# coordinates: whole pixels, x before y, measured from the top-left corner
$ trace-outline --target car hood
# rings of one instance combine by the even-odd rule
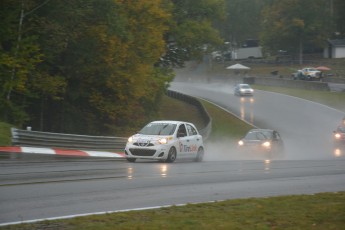
[[[139,134],[135,134],[133,137],[133,141],[138,142],[142,142],[140,141],[145,142],[149,141],[152,142],[157,141],[163,138],[166,138],[171,137],[173,136],[161,135],[147,135]]]

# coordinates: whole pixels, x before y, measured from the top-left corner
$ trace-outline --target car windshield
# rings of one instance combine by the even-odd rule
[[[164,123],[150,123],[143,128],[143,129],[139,131],[139,134],[150,135],[172,135],[174,132],[176,128],[176,124]]]
[[[345,126],[342,126],[338,127],[337,131],[340,132],[345,133]]]
[[[254,131],[247,133],[247,135],[245,137],[246,140],[261,140],[272,139],[272,133],[268,131]]]
[[[250,89],[250,86],[248,85],[241,85],[241,88],[246,89]]]

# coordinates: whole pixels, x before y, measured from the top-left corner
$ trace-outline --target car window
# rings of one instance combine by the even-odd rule
[[[339,126],[338,129],[339,132],[345,132],[345,126]]]
[[[247,133],[247,135],[245,137],[245,139],[250,140],[257,140],[258,139],[257,134],[259,132],[251,132]]]
[[[178,134],[183,136],[187,136],[187,132],[186,128],[184,124],[181,124],[178,129]]]
[[[198,134],[195,128],[189,124],[187,124],[187,129],[190,136],[197,135]]]
[[[263,140],[272,139],[272,132],[268,131],[252,131],[254,132],[249,132],[245,137],[245,139],[250,140]]]
[[[259,132],[258,131],[256,135],[258,140],[264,140],[268,139],[266,135],[263,133]]]
[[[272,131],[266,130],[268,131],[263,131],[262,134],[265,138],[266,139],[272,139],[273,138],[273,134]]]
[[[150,123],[144,127],[139,133],[141,134],[148,135],[172,135],[174,132],[176,128],[176,124],[164,123]]]

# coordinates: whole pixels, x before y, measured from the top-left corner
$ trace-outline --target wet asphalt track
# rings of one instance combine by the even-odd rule
[[[172,89],[206,99],[234,112],[238,116],[259,127],[278,129],[285,141],[287,150],[285,160],[249,159],[238,155],[226,141],[208,145],[205,161],[200,163],[181,161],[170,164],[146,161],[139,161],[135,163],[128,163],[123,160],[67,157],[8,154],[1,154],[0,191],[0,223],[4,223],[98,212],[150,207],[178,204],[251,197],[262,197],[293,194],[309,194],[321,192],[345,191],[345,162],[344,153],[334,152],[331,140],[331,133],[345,113],[321,105],[290,97],[263,92],[255,92],[254,100],[237,98],[232,93],[232,84],[204,83],[172,83]]]

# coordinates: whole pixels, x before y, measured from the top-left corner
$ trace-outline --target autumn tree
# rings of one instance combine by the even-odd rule
[[[33,33],[36,27],[31,23],[35,18],[35,13],[49,1],[40,2],[36,1],[9,1],[5,0],[1,1],[0,14],[1,19],[0,40],[0,81],[1,85],[0,94],[0,104],[1,118],[7,121],[21,126],[25,121],[29,120],[29,116],[25,110],[30,106],[30,100],[45,95],[45,97],[56,98],[60,90],[64,87],[64,83],[63,79],[52,78],[48,73],[40,74],[40,70],[36,67],[43,61],[44,57],[39,45],[37,34]]]
[[[57,1],[47,0],[3,0],[1,4],[0,14],[1,20],[0,54],[1,112],[1,119],[20,126],[31,125],[35,130],[99,135],[127,135],[122,132],[130,127],[135,130],[156,116],[160,105],[160,101],[173,75],[171,67],[193,58],[200,58],[205,44],[212,44],[221,42],[216,30],[212,29],[212,21],[222,14],[222,0],[183,1],[173,0],[146,0],[134,1],[112,0],[61,0]],[[175,60],[167,58],[177,46],[184,54],[183,58],[177,55]],[[172,37],[175,48],[168,49]]]
[[[225,0],[226,8],[226,16],[224,21],[220,21],[217,25],[223,36],[225,41],[230,42],[230,44],[240,46],[242,42],[248,39],[259,39],[259,34],[261,30],[261,11],[265,4],[269,4],[267,0]]]
[[[329,12],[330,8],[328,0],[273,0],[272,4],[268,5],[263,11],[263,16],[261,38],[261,42],[267,51],[274,54],[278,50],[286,50],[292,53],[299,53],[299,59],[301,64],[303,61],[303,51],[306,46],[323,47],[324,43],[334,29]]]
[[[47,29],[54,28],[54,31],[41,36],[46,51],[54,47],[53,52],[59,51],[42,64],[57,74],[64,76],[67,83],[66,92],[62,101],[48,102],[46,110],[48,115],[46,122],[47,129],[70,133],[76,130],[81,133],[104,134],[119,134],[130,126],[135,127],[140,126],[157,112],[159,101],[165,90],[165,83],[172,76],[158,68],[154,68],[154,64],[164,52],[165,44],[163,37],[168,28],[169,13],[161,4],[161,0],[133,1],[120,1],[106,0],[101,3],[95,0],[83,1],[62,1],[50,6],[41,18],[45,18],[50,23],[43,23],[40,27]],[[56,41],[50,41],[53,37]]]
[[[224,8],[225,10],[224,0],[171,0],[173,6],[172,11],[172,20],[170,24],[169,31],[167,32],[165,37],[167,45],[167,50],[166,55],[162,57],[160,64],[165,66],[180,67],[184,65],[185,61],[197,59],[201,59],[205,52],[205,47],[211,47],[218,46],[223,43],[218,30],[214,26],[214,22],[224,19],[225,13]]]

